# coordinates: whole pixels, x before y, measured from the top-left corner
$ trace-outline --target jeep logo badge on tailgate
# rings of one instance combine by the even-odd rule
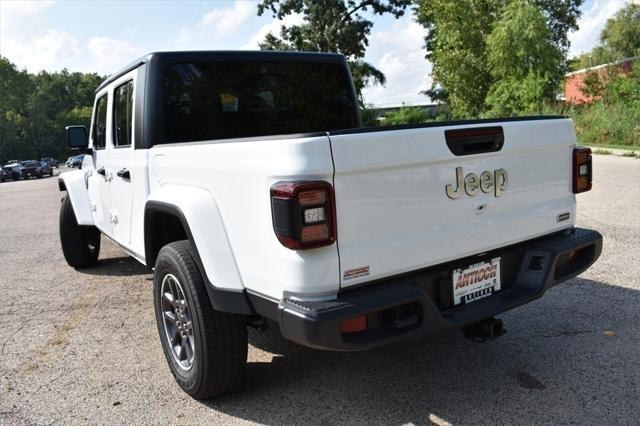
[[[449,184],[445,186],[447,196],[453,200],[461,196],[463,191],[470,196],[475,196],[480,191],[487,193],[493,192],[496,197],[500,197],[501,193],[508,188],[508,176],[505,169],[497,169],[492,172],[488,171],[483,171],[479,176],[474,173],[469,173],[463,179],[463,167],[456,167],[456,181],[455,185]]]

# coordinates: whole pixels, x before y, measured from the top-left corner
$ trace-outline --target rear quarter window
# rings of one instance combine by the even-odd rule
[[[169,143],[286,134],[318,132],[358,127],[357,110],[349,74],[342,65],[330,63],[266,63],[203,62],[199,63],[183,63],[170,65],[164,70],[163,85],[164,143]]]
[[[104,149],[106,145],[107,116],[107,108],[108,96],[105,94],[96,102],[95,113],[92,132],[93,142],[93,149]]]

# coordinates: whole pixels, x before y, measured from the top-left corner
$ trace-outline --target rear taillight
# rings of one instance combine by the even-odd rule
[[[591,148],[575,148],[573,152],[573,191],[575,194],[585,192],[591,190],[592,186],[592,163]]]
[[[286,247],[294,250],[315,248],[333,244],[336,239],[335,206],[333,187],[329,183],[322,181],[312,182],[279,182],[271,187],[271,200],[273,224],[274,230],[280,242]]]

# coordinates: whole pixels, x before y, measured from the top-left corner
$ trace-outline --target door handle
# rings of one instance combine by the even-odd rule
[[[104,167],[98,168],[96,172],[101,175],[106,177],[106,172]]]
[[[124,168],[122,169],[116,173],[118,177],[125,179],[130,180],[130,172],[128,169]]]

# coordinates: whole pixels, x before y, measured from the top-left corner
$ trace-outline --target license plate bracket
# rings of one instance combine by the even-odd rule
[[[452,278],[453,298],[454,306],[471,303],[490,296],[501,289],[500,262],[500,256],[487,261],[478,262],[463,268],[459,268],[452,271]]]

